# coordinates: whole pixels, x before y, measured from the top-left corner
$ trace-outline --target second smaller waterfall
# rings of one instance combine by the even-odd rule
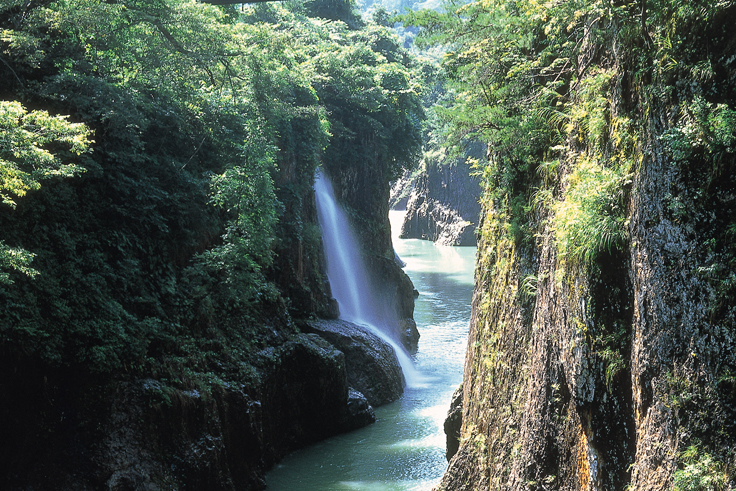
[[[417,385],[420,378],[411,359],[401,344],[389,334],[391,330],[387,324],[399,321],[382,306],[378,304],[369,275],[366,272],[358,243],[346,216],[337,203],[331,184],[320,171],[316,177],[314,189],[327,262],[328,276],[333,294],[339,305],[341,318],[350,322],[365,326],[393,347],[402,369],[408,386]]]

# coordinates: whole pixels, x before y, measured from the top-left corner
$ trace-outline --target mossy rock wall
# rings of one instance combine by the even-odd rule
[[[718,127],[733,135],[734,125],[716,122],[730,118],[736,106],[734,69],[729,57],[733,39],[725,25],[736,17],[733,7],[710,18],[707,30],[714,41],[707,50],[696,36],[684,51],[692,64],[705,58],[714,69],[708,80],[694,80],[689,68],[656,71],[632,44],[631,31],[612,26],[609,46],[589,47],[586,54],[599,65],[578,83],[570,98],[578,104],[570,116],[587,122],[579,127],[590,132],[597,108],[603,108],[598,137],[591,139],[582,130],[569,132],[551,171],[548,161],[526,180],[529,224],[512,223],[507,205],[486,188],[480,227],[475,289],[463,388],[463,413],[460,445],[438,490],[540,490],[544,489],[617,490],[729,489],[736,485],[736,416],[734,374],[736,366],[736,321],[733,298],[734,247],[728,233],[736,224],[736,158],[732,147],[719,146]],[[620,183],[620,209],[608,212],[622,227],[609,242],[598,242],[593,230],[588,236],[574,236],[581,221],[566,206],[586,204],[580,182],[599,179],[580,170],[596,158],[602,169],[624,163],[621,174],[610,178]],[[702,33],[704,27],[694,19],[688,29]]]

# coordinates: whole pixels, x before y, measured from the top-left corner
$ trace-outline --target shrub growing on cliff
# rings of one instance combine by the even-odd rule
[[[95,152],[84,162],[88,171],[79,179],[56,179],[19,201],[15,211],[0,214],[0,229],[7,246],[0,244],[0,268],[11,269],[12,286],[0,278],[0,348],[6,353],[32,357],[54,365],[74,365],[93,372],[146,369],[179,357],[201,368],[207,356],[222,360],[225,355],[211,340],[220,336],[245,349],[261,336],[252,319],[268,310],[282,311],[277,287],[287,294],[294,277],[284,256],[308,256],[318,272],[317,255],[308,253],[319,242],[305,216],[314,170],[320,162],[343,166],[348,160],[392,175],[413,164],[421,144],[419,84],[409,55],[385,28],[349,29],[343,22],[309,19],[274,5],[244,8],[239,18],[231,8],[227,16],[217,7],[187,0],[111,3],[100,0],[71,0],[62,2],[0,2],[0,84],[4,97],[33,100],[33,105],[72,115],[96,130]],[[81,125],[62,134],[60,120],[44,114],[58,141],[48,143],[42,130],[32,134],[39,162],[60,150],[52,166],[37,165],[33,172],[23,167],[34,159],[2,153],[13,145],[0,145],[2,197],[8,204],[36,185],[41,176],[69,174],[85,135]],[[31,254],[37,254],[33,265],[41,274],[29,280]],[[23,127],[21,116],[9,115],[11,127]],[[3,119],[1,140],[14,136]],[[351,10],[354,1],[336,2]],[[312,2],[311,7],[335,2]]]
[[[685,450],[679,457],[683,463],[683,468],[676,471],[673,475],[674,487],[674,491],[723,491],[728,490],[729,476],[725,465],[715,459],[710,454],[703,452],[697,445],[692,445]]]
[[[601,251],[608,251],[625,243],[626,237],[623,195],[627,177],[623,170],[606,168],[585,158],[568,178],[568,188],[564,201],[557,202],[554,206],[554,225],[559,253],[562,257],[575,262],[588,262],[594,260]]]
[[[269,172],[273,164],[275,148],[262,138],[254,134],[244,146],[243,165],[234,166],[212,179],[212,204],[225,209],[231,218],[223,235],[224,244],[215,247],[201,255],[209,266],[224,272],[236,305],[251,301],[266,290],[262,270],[272,263],[273,254],[271,248],[274,226],[277,219],[275,203],[277,203],[272,180]]]
[[[612,114],[609,94],[615,76],[611,70],[594,69],[590,76],[580,81],[574,103],[567,114],[564,129],[571,144],[583,146],[583,151],[572,164],[573,170],[567,178],[567,187],[564,200],[553,204],[554,217],[553,226],[556,235],[558,252],[564,259],[577,263],[590,263],[601,253],[621,246],[627,241],[625,199],[626,189],[630,181],[628,173],[636,159],[636,146],[632,133],[632,125],[629,119]]]
[[[83,168],[68,158],[80,155],[88,150],[89,143],[88,139],[89,131],[84,125],[71,123],[63,116],[52,116],[44,111],[35,111],[29,112],[18,102],[0,101],[0,197],[3,206],[16,207],[15,199],[25,196],[27,192],[39,189],[42,180],[54,177],[69,177],[82,172]],[[0,240],[0,283],[12,283],[9,274],[3,270],[11,269],[33,277],[37,272],[30,267],[34,254],[21,248],[9,247]],[[53,149],[57,153],[52,153],[49,149]]]

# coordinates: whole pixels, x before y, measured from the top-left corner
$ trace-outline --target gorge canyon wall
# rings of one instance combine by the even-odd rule
[[[526,185],[538,194],[528,196],[528,229],[513,228],[506,203],[492,198],[494,182],[486,182],[479,236],[476,282],[462,393],[462,421],[457,450],[438,490],[636,490],[735,489],[736,480],[736,310],[733,298],[734,260],[733,232],[736,221],[736,162],[733,127],[723,121],[736,115],[736,66],[732,55],[736,40],[730,27],[736,19],[734,5],[716,8],[709,18],[693,18],[677,28],[688,30],[681,61],[706,60],[713,71],[704,79],[695,79],[691,70],[637,73],[630,34],[619,24],[609,23],[608,44],[581,39],[580,58],[599,65],[570,94],[573,103],[590,108],[592,82],[597,76],[602,111],[602,148],[584,137],[588,127],[572,132],[550,157],[555,169],[534,174]],[[572,218],[582,223],[586,201],[596,188],[577,194],[586,178],[580,168],[598,155],[607,163],[595,173],[599,177],[622,151],[632,157],[608,193],[605,215],[619,213],[622,235],[591,255],[579,255],[564,244],[569,206],[578,205]],[[585,25],[590,34],[602,18],[591,16]],[[624,122],[632,124],[629,136],[621,136]]]
[[[390,202],[394,209],[407,209],[400,233],[400,238],[416,238],[429,240],[441,245],[462,246],[476,246],[476,229],[478,225],[480,213],[480,178],[474,174],[465,158],[449,159],[427,154],[417,173],[406,175],[393,185]],[[467,156],[475,158],[485,158],[485,147],[478,143],[472,143],[467,152]]]

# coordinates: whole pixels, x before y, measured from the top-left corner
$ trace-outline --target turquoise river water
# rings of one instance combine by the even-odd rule
[[[407,263],[405,270],[420,293],[416,301],[414,317],[421,335],[417,353],[412,357],[421,379],[420,383],[406,389],[402,398],[391,404],[376,408],[377,422],[365,428],[334,437],[289,455],[267,475],[268,491],[428,491],[438,482],[446,468],[443,424],[453,391],[461,384],[472,296],[475,248],[436,246],[429,241],[396,238],[396,234],[402,218],[402,212],[392,212],[390,217],[394,234],[394,247],[399,256]]]

